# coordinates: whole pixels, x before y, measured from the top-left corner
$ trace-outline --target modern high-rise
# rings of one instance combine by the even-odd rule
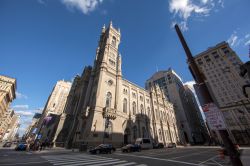
[[[16,91],[16,79],[1,75],[0,76],[0,118],[4,116],[4,115],[8,110],[11,103],[16,97],[15,93]],[[1,132],[0,134],[1,136]]]
[[[199,108],[197,108],[197,103],[192,97],[188,88],[184,86],[182,81],[175,71],[170,68],[165,71],[159,71],[152,75],[150,79],[147,80],[145,86],[147,90],[152,86],[156,84],[162,89],[170,102],[173,103],[177,121],[181,143],[185,144],[188,143],[204,143],[206,140],[207,132],[203,126],[204,122],[202,122],[201,114]],[[193,114],[198,115],[193,117]]]
[[[166,100],[166,97],[158,85],[154,86],[147,90],[123,78],[122,73],[122,60],[119,51],[119,47],[121,35],[120,30],[115,28],[112,23],[107,27],[103,27],[97,49],[93,67],[85,67],[83,74],[75,79],[72,88],[71,98],[65,110],[66,118],[65,124],[61,130],[57,142],[64,141],[66,148],[83,143],[88,143],[88,145],[97,145],[101,143],[111,143],[115,146],[121,146],[130,143],[135,143],[137,138],[148,138],[155,142],[161,142],[165,144],[172,142],[178,142],[178,133],[176,125],[176,120],[172,104]]]
[[[227,128],[231,137],[234,142],[241,144],[250,144],[250,100],[244,96],[242,89],[242,85],[249,84],[249,78],[243,78],[239,75],[240,71],[240,67],[243,63],[234,51],[229,46],[227,42],[222,42],[214,46],[209,48],[205,51],[195,56],[195,61],[205,78],[205,82],[213,99],[213,100],[223,113]]]
[[[47,141],[51,142],[54,138],[60,118],[63,112],[71,86],[71,83],[69,82],[64,81],[60,80],[59,82],[58,80],[52,91],[48,99],[38,123],[37,127],[38,129],[37,130],[38,138],[42,140],[43,141]]]

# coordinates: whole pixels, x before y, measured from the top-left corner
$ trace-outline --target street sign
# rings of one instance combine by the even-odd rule
[[[222,113],[214,103],[208,103],[210,104],[205,104],[203,107],[203,111],[204,113],[210,128],[213,130],[225,130],[226,128],[226,127],[223,117]]]

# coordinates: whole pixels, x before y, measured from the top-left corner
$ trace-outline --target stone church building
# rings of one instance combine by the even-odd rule
[[[121,35],[120,30],[113,27],[112,23],[107,28],[103,26],[101,33],[97,49],[93,67],[86,66],[81,76],[76,76],[72,84],[63,114],[61,116],[54,141],[57,146],[64,146],[69,148],[73,146],[79,146],[80,143],[88,143],[88,145],[96,145],[102,143],[111,143],[115,146],[121,146],[128,143],[134,143],[137,138],[149,138],[155,142],[161,142],[165,144],[179,141],[178,130],[176,126],[176,120],[173,105],[166,100],[164,93],[157,85],[152,86],[148,91],[131,82],[123,78],[121,65],[122,63],[121,55],[119,53],[119,46]]]

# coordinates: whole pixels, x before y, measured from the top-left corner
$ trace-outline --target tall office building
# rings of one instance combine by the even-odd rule
[[[181,136],[180,141],[185,144],[188,143],[203,143],[206,141],[207,133],[203,125],[201,117],[199,108],[196,108],[197,102],[196,104],[196,100],[192,100],[194,99],[189,97],[191,97],[187,87],[184,87],[183,83],[181,79],[175,72],[175,71],[170,68],[171,69],[169,69],[165,71],[161,71],[157,72],[151,76],[151,78],[147,80],[145,85],[146,89],[148,89],[152,86],[156,84],[162,89],[170,102],[174,104],[174,108],[176,116],[179,132],[180,138]],[[198,116],[193,116],[193,112],[194,113]]]
[[[240,67],[243,63],[237,55],[229,46],[227,42],[222,42],[213,47],[211,47],[205,51],[195,56],[195,61],[205,78],[205,82],[214,101],[223,113],[226,124],[230,135],[235,142],[241,144],[250,144],[250,100],[243,95],[242,86],[249,83],[249,78],[243,78],[239,75],[240,71]]]
[[[57,82],[52,91],[48,99],[38,123],[37,128],[37,133],[39,138],[43,141],[47,141],[52,142],[54,138],[60,118],[63,112],[71,86],[71,82],[62,81],[62,80]]]

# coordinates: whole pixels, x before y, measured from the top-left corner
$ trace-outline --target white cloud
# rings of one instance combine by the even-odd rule
[[[17,91],[16,90],[16,95],[17,99],[26,99],[29,98],[25,95]]]
[[[249,40],[245,42],[245,46],[250,45],[250,40]]]
[[[236,47],[240,45],[244,45],[246,46],[250,44],[250,34],[248,33],[244,35],[241,34],[240,36],[237,31],[234,31],[230,36],[228,40],[227,41],[231,47]]]
[[[21,116],[33,116],[35,114],[33,112],[29,111],[15,111],[15,113]]]
[[[45,4],[44,0],[37,0],[38,2],[39,3],[44,5]]]
[[[250,37],[250,34],[246,34],[245,37],[246,39]]]
[[[192,16],[204,17],[209,15],[212,9],[219,4],[223,4],[223,0],[218,1],[214,0],[201,0],[197,1],[191,0],[170,0],[169,3],[169,11],[174,14],[174,22],[178,22],[180,25],[183,31],[189,30],[187,25],[188,19]]]
[[[29,105],[15,105],[11,107],[15,110],[25,110],[29,109]]]
[[[237,39],[238,40],[237,32],[235,30],[232,35],[231,33],[231,35],[227,41],[232,47],[236,45],[236,43],[238,43]]]
[[[95,10],[97,6],[103,2],[103,0],[62,0],[63,4],[64,4],[70,9],[76,8],[77,9],[81,11],[82,13],[87,14],[90,12]]]

